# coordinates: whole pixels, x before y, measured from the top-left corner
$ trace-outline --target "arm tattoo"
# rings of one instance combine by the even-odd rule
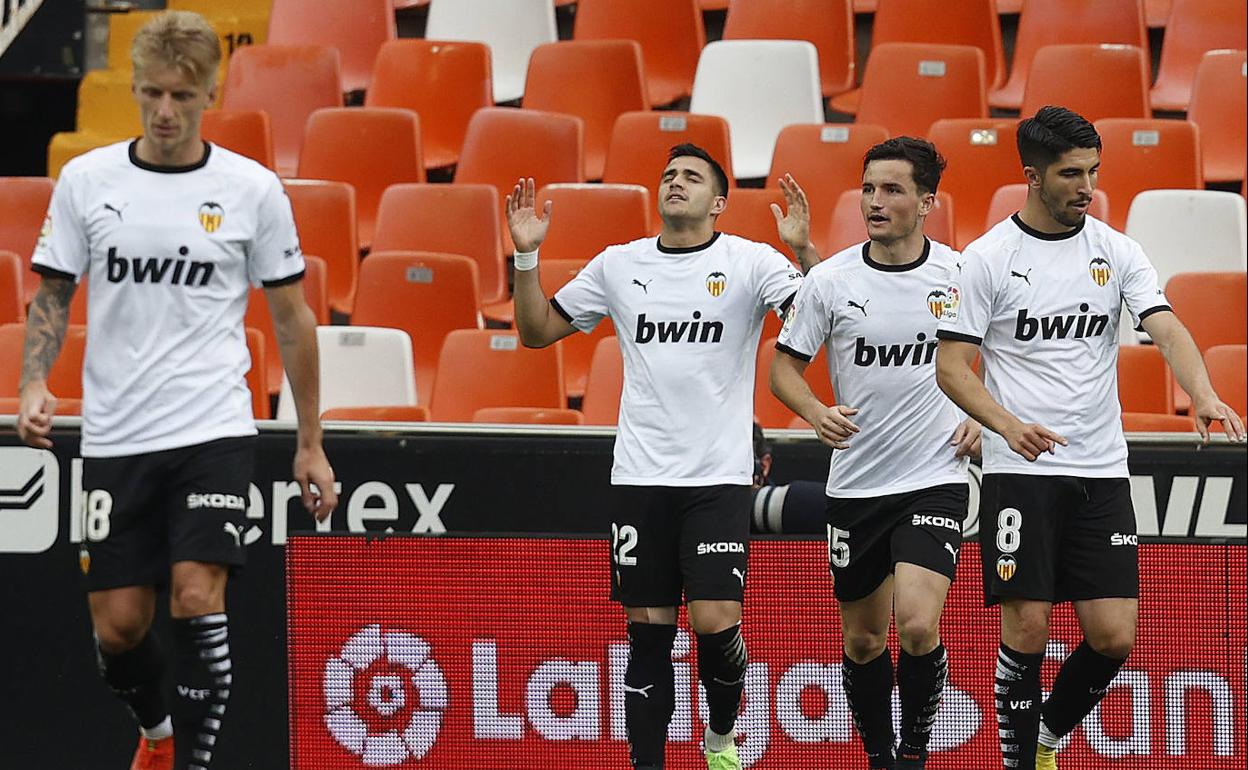
[[[31,304],[26,325],[25,344],[20,386],[24,387],[30,381],[45,380],[61,349],[68,323],[70,301],[76,288],[74,281],[63,278],[42,277],[40,288]]]

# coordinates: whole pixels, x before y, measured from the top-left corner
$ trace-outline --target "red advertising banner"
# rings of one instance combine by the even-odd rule
[[[622,686],[628,651],[622,612],[607,599],[607,542],[576,539],[361,537],[292,537],[288,545],[291,747],[294,770],[345,770],[382,767],[481,770],[628,768]],[[1062,770],[1215,770],[1245,767],[1246,582],[1244,545],[1141,545],[1143,586],[1139,643],[1103,702],[1070,737],[1060,755]],[[752,544],[744,630],[751,660],[738,732],[743,763],[759,770],[860,766],[863,757],[841,689],[839,625],[822,541],[766,540]],[[992,693],[998,614],[983,608],[977,546],[967,543],[945,614],[942,634],[950,656],[949,686],[933,735],[930,770],[993,770],[1000,767]],[[668,768],[704,768],[699,747],[704,717],[691,635],[682,631],[676,645],[677,703],[669,734]],[[1050,684],[1060,661],[1082,638],[1069,606],[1057,609],[1043,681]]]

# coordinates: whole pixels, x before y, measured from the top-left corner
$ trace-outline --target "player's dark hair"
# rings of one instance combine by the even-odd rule
[[[870,148],[864,156],[863,165],[864,174],[869,162],[883,160],[901,160],[909,162],[912,167],[912,177],[920,191],[934,194],[937,190],[942,173],[946,166],[946,161],[933,144],[922,139],[906,136],[902,136],[889,139]]]
[[[1077,113],[1060,106],[1044,106],[1033,117],[1022,120],[1017,127],[1017,147],[1022,164],[1042,171],[1059,159],[1061,155],[1073,149],[1102,149],[1101,139],[1093,124]]]
[[[716,195],[727,196],[729,187],[728,178],[721,165],[704,149],[691,143],[683,143],[671,147],[668,158],[668,163],[680,157],[694,157],[704,160],[710,165],[715,182]]]

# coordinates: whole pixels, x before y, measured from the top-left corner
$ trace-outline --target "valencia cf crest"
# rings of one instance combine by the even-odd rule
[[[222,224],[224,216],[224,212],[223,208],[220,204],[210,201],[202,204],[198,211],[198,218],[201,225],[207,233],[213,233],[217,231]]]
[[[717,271],[709,274],[706,280],[706,286],[709,293],[714,297],[719,297],[726,291],[726,274]]]
[[[928,309],[937,320],[941,319],[949,294],[943,290],[937,289],[930,292],[927,298]]]
[[[1089,266],[1090,275],[1097,285],[1102,287],[1106,285],[1110,279],[1111,273],[1110,263],[1105,259],[1101,257],[1096,257],[1090,261]]]
[[[1003,554],[998,559],[996,565],[996,571],[1001,580],[1008,582],[1015,574],[1017,570],[1017,562],[1010,554]]]

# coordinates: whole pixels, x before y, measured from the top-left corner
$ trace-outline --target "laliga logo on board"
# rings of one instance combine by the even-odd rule
[[[447,682],[439,666],[431,656],[429,644],[419,637],[400,631],[383,631],[380,624],[371,624],[361,629],[344,644],[339,654],[329,659],[324,667],[325,725],[337,743],[370,767],[403,765],[410,759],[419,760],[429,752],[437,740],[448,703]]]

